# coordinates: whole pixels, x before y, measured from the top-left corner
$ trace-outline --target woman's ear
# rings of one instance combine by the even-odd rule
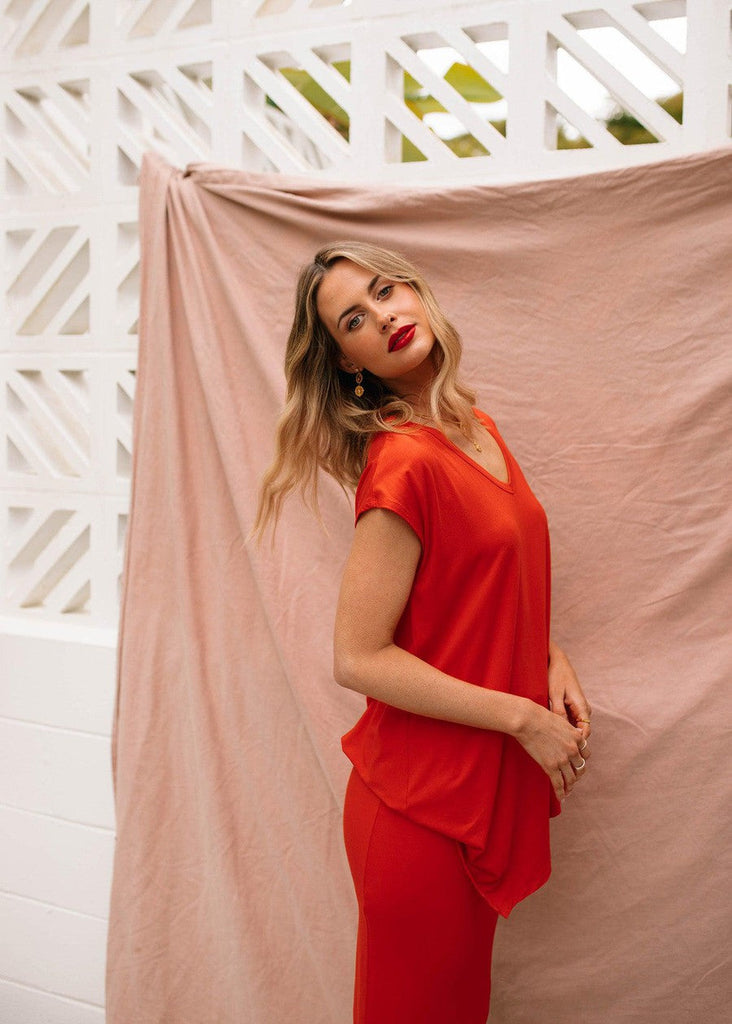
[[[338,367],[345,372],[350,373],[355,373],[360,372],[362,368],[356,364],[341,352],[339,352],[337,359]]]

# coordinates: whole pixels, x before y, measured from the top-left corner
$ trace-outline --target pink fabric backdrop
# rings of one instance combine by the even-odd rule
[[[421,266],[466,342],[466,371],[550,516],[554,559],[553,634],[572,657],[594,707],[592,768],[552,826],[554,869],[550,882],[498,926],[491,1024],[688,1024],[726,1022],[732,995],[729,943],[729,764],[730,456],[730,330],[732,307],[732,148],[622,170],[528,184],[431,189],[363,188],[260,174],[198,162],[181,171],[147,152],[140,177],[142,268],[139,380],[135,405],[132,507],[127,544],[112,752],[118,829],[108,945],[108,1024],[346,1024],[350,1015],[356,909],[341,839],[340,813],[348,767],[338,740],[360,713],[364,698],[335,686],[331,676],[331,631],[338,581],[352,533],[352,508],[329,479],[322,492],[326,534],[295,500],[286,511],[273,551],[243,543],[254,516],[257,479],[269,461],[283,393],[282,363],[297,270],[325,240],[355,237],[402,249]]]

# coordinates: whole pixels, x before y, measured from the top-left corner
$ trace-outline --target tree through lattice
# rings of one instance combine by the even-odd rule
[[[246,166],[259,166],[262,170],[314,169],[343,164],[349,156],[351,96],[350,91],[350,47],[345,43],[320,47],[316,50],[299,46],[287,51],[261,53],[246,62],[243,78],[243,109],[242,113],[243,159]]]
[[[649,21],[633,4],[622,7],[568,13],[551,19],[547,36],[548,53],[547,100],[547,146],[554,149],[559,128],[577,139],[576,145],[611,148],[618,144],[666,141],[678,141],[681,132],[683,75],[683,54],[652,29]],[[618,43],[623,43],[627,54],[635,53],[635,63],[641,58],[654,67],[659,88],[665,91],[665,96],[655,100],[637,86],[609,57],[610,50],[618,51]],[[567,93],[567,83],[573,69],[576,83],[578,71],[585,87],[576,100]],[[588,99],[597,104],[597,96],[604,94],[606,101],[606,119],[601,118],[592,112]],[[651,14],[655,7],[646,4]]]
[[[505,22],[467,28],[453,27],[438,32],[425,32],[407,35],[390,40],[386,45],[389,94],[386,112],[386,157],[395,162],[433,159],[444,160],[447,154],[463,157],[474,157],[505,152],[507,117],[502,101],[506,90],[508,62],[508,29]],[[496,116],[496,107],[499,103],[502,115]],[[447,114],[448,126],[440,118]]]

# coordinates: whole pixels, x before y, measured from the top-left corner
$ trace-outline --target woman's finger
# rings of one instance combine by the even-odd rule
[[[560,771],[558,769],[555,774],[554,772],[550,777],[555,794],[558,800],[561,801],[565,798],[566,794],[565,788],[564,779]]]
[[[575,713],[574,721],[577,728],[581,729],[585,740],[588,739],[591,734],[591,726],[589,712],[583,716]]]
[[[561,765],[559,769],[563,780],[565,794],[568,794],[571,790],[576,781],[576,776],[573,770],[570,761],[564,765]]]
[[[568,718],[561,689],[554,690],[550,685],[549,692],[549,710],[562,717]]]

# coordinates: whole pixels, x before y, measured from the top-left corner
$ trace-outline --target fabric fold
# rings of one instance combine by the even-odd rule
[[[351,1009],[356,910],[341,834],[341,804],[350,765],[339,744],[364,711],[364,700],[332,682],[331,637],[338,582],[353,530],[353,507],[332,480],[322,480],[323,530],[296,498],[287,505],[273,547],[244,542],[255,513],[258,479],[270,460],[284,389],[282,365],[298,270],[324,242],[351,237],[402,250],[420,267],[465,342],[464,370],[547,514],[552,548],[552,634],[573,660],[594,709],[591,768],[552,826],[553,877],[497,930],[491,1022],[564,1021],[568,1007],[587,1024],[681,1024],[692,1018],[722,1024],[732,993],[719,963],[727,932],[725,905],[730,786],[724,775],[730,658],[725,611],[730,602],[729,328],[732,321],[732,147],[613,171],[516,185],[441,188],[375,187],[257,174],[202,161],[177,170],[154,152],[145,153],[140,178],[141,292],[131,505],[124,565],[112,748],[117,827],[107,958],[108,1024],[287,1022],[344,1024]]]

